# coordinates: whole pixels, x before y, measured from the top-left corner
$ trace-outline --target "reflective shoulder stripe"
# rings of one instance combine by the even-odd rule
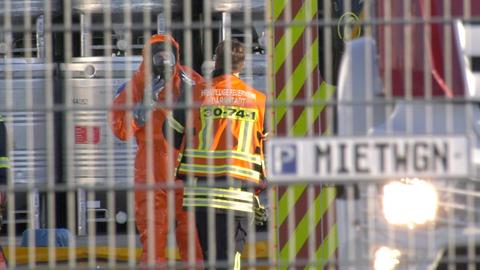
[[[4,120],[3,116],[1,114],[0,116],[0,122],[3,122]]]
[[[0,168],[10,168],[10,162],[8,157],[0,157]]]
[[[181,124],[174,118],[172,113],[169,113],[167,117],[167,122],[171,128],[175,129],[177,132],[182,133],[184,132],[184,126]]]
[[[191,148],[184,151],[185,155],[189,157],[206,158],[223,159],[234,158],[246,161],[260,165],[262,163],[260,155],[254,155],[242,152],[235,151],[233,150],[211,151],[192,149]]]

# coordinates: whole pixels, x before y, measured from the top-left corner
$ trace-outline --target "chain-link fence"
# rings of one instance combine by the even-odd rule
[[[478,237],[478,163],[480,55],[480,0],[206,0],[184,1],[162,0],[0,0],[0,123],[5,125],[5,145],[0,145],[1,208],[3,212],[0,236],[0,269],[466,269],[480,269]]]

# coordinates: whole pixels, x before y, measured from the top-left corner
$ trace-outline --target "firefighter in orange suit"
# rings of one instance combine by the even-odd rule
[[[266,96],[261,92],[251,87],[239,78],[239,73],[244,66],[245,49],[242,43],[234,40],[221,42],[216,49],[215,69],[212,75],[212,81],[199,84],[193,89],[189,114],[182,108],[176,109],[170,115],[164,129],[165,134],[171,130],[175,133],[175,147],[182,150],[182,158],[177,170],[177,177],[185,182],[183,207],[195,210],[195,219],[205,261],[213,257],[216,261],[216,269],[240,269],[241,255],[248,231],[249,219],[254,217],[258,225],[266,221],[266,210],[259,202],[257,195],[263,189],[265,182],[265,173],[263,145],[266,135],[264,123]],[[207,212],[212,210],[215,214],[214,224],[208,224]],[[229,229],[228,212],[234,217],[233,228]],[[213,243],[208,241],[212,233],[215,244],[214,253],[210,254]],[[230,243],[234,243],[234,249],[229,249]],[[190,101],[181,99],[177,104]],[[234,235],[227,234],[232,231]],[[229,62],[231,67],[226,66]]]
[[[143,60],[140,66],[128,83],[119,88],[115,97],[109,119],[112,130],[117,137],[122,140],[127,140],[135,136],[137,147],[135,162],[135,183],[146,184],[147,180],[149,159],[147,148],[153,149],[150,162],[155,183],[164,183],[169,179],[173,179],[173,175],[178,152],[169,145],[162,133],[162,126],[167,115],[168,109],[165,105],[176,100],[182,91],[187,91],[197,83],[202,82],[203,78],[198,73],[179,64],[179,45],[171,36],[162,34],[153,35],[143,51]],[[135,208],[136,222],[143,248],[141,262],[145,264],[148,260],[148,237],[154,237],[154,245],[155,263],[160,264],[166,263],[166,246],[168,227],[168,220],[167,193],[166,189],[159,188],[154,190],[154,214],[152,218],[147,215],[147,191],[136,188],[135,195]],[[189,232],[186,212],[182,208],[183,189],[175,189],[175,198],[176,237],[181,257],[184,261],[188,263],[188,249],[189,243],[193,243],[196,248],[199,244],[196,231]],[[151,82],[145,82],[147,70],[147,60],[151,66]],[[197,247],[194,261],[202,261],[202,255]],[[147,231],[149,221],[154,223],[154,232]],[[149,113],[146,106],[151,103],[156,104]],[[134,110],[127,110],[125,106],[134,106]],[[147,135],[148,130],[153,132]],[[151,53],[146,53],[149,48]],[[147,128],[150,123],[151,129]],[[173,153],[173,157],[169,156]]]

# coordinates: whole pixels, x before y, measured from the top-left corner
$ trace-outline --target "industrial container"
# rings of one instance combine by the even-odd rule
[[[47,137],[53,132],[47,130],[48,99],[54,98],[46,95],[47,91],[46,86],[47,80],[55,81],[55,77],[46,78],[47,71],[55,74],[56,65],[45,63],[44,59],[32,58],[14,58],[12,59],[1,59],[0,64],[0,99],[2,103],[0,113],[4,116],[9,136],[13,144],[9,154],[11,160],[13,181],[16,187],[28,185],[41,186],[47,181],[47,169],[54,164],[47,164],[47,154],[54,154],[55,149],[47,149]],[[15,217],[17,223],[27,223],[27,201],[22,193],[16,193]],[[39,197],[37,192],[33,190],[35,201],[32,207],[36,226],[38,226],[40,221]]]
[[[243,12],[246,10],[250,12],[263,12],[265,5],[265,1],[261,0],[212,0],[211,3],[213,10],[223,12]]]
[[[136,13],[140,13],[146,10],[154,13],[161,12],[164,8],[164,1],[155,1],[133,0],[129,1],[119,0],[72,0],[72,6],[74,10],[79,12],[86,13],[102,13],[109,9],[110,9],[112,13],[123,13],[125,10],[129,12]],[[170,10],[175,11],[179,10],[180,5],[180,1],[169,1],[169,6]]]
[[[63,88],[66,106],[71,106],[72,110],[65,126],[66,136],[74,136],[66,139],[66,143],[63,153],[72,155],[72,163],[66,165],[66,170],[76,184],[80,185],[77,196],[78,217],[78,232],[81,236],[87,232],[87,218],[89,210],[95,212],[95,222],[104,222],[113,217],[120,212],[126,213],[126,199],[118,200],[115,210],[106,208],[106,193],[104,189],[95,193],[95,200],[87,200],[88,194],[81,186],[92,187],[99,189],[115,182],[115,186],[126,185],[133,183],[134,173],[133,169],[136,146],[133,140],[126,142],[118,140],[112,133],[107,121],[107,114],[115,93],[119,86],[128,80],[131,75],[138,67],[141,61],[141,57],[84,57],[82,58],[74,58],[71,63],[61,65],[61,69],[64,75]],[[126,194],[119,191],[115,195]]]
[[[57,14],[60,10],[61,6],[60,4],[60,0],[52,0],[48,1],[42,0],[0,0],[0,18],[3,18],[7,12],[12,18],[12,20],[24,19],[24,17],[27,14],[34,18],[46,13],[45,12],[45,4],[49,5],[52,15]]]
[[[245,62],[245,66],[240,76],[244,81],[251,85],[256,89],[265,93],[267,93],[267,56],[264,54],[251,54],[246,56]]]
[[[45,15],[48,11],[53,19],[58,15],[61,10],[60,0],[54,0],[50,1],[36,0],[25,1],[19,0],[11,1],[0,0],[0,21],[4,24],[12,24],[11,29],[4,29],[9,31],[0,33],[0,55],[6,55],[9,53],[8,57],[27,57],[25,58],[36,57],[43,58],[45,55]],[[26,29],[32,31],[32,35],[27,37],[25,34]],[[8,13],[9,18],[5,17]]]

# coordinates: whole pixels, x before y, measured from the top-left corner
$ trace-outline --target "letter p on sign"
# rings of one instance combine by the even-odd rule
[[[297,146],[294,144],[284,144],[282,145],[275,145],[273,148],[273,174],[296,174],[297,170]]]

